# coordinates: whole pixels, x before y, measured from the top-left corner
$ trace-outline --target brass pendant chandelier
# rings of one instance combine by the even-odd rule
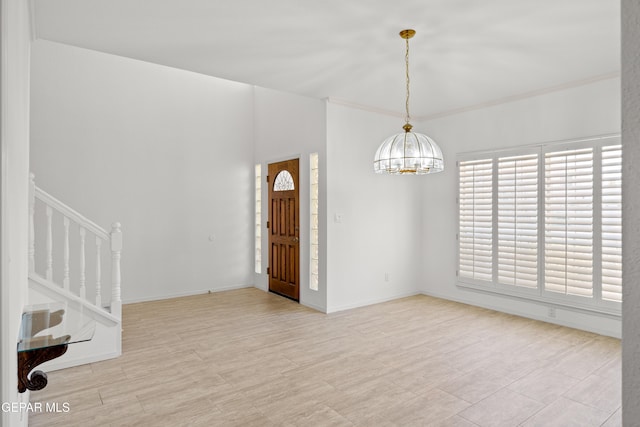
[[[404,132],[389,137],[383,141],[376,153],[374,160],[374,171],[381,174],[408,175],[414,175],[436,173],[444,170],[444,162],[441,150],[433,139],[423,134],[412,132],[412,126],[410,122],[409,104],[410,94],[409,61],[409,39],[415,35],[415,31],[407,28],[399,33],[401,38],[405,39],[406,45],[405,63],[406,67],[406,110]]]

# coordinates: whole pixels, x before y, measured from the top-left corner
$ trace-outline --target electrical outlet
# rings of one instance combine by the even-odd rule
[[[548,317],[553,318],[557,317],[556,316],[556,308],[554,307],[549,307],[548,310]]]
[[[385,282],[389,282],[390,280],[390,275],[389,273],[385,273]]]

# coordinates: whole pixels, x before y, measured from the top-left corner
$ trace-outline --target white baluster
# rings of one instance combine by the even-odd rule
[[[29,245],[28,249],[29,259],[29,271],[34,273],[35,269],[35,219],[34,221],[35,213],[35,176],[32,172],[30,175],[29,188]]]
[[[98,307],[102,307],[101,296],[101,249],[102,241],[100,237],[96,236],[96,303],[95,303]]]
[[[121,224],[117,222],[112,225],[112,229],[110,234],[111,240],[112,268],[112,288],[111,313],[117,317],[121,317],[121,261],[122,239]]]
[[[80,227],[79,234],[80,232],[80,258],[79,262],[80,274],[80,283],[79,294],[82,299],[86,299],[86,278],[85,271],[86,267],[85,250],[85,243],[86,231],[84,227]]]
[[[47,223],[46,246],[46,266],[47,264],[46,273],[46,278],[51,281],[53,278],[53,258],[52,225],[52,219],[53,211],[51,207],[47,205],[46,210]]]
[[[69,290],[70,280],[69,275],[70,277],[69,256],[69,230],[70,222],[66,215],[63,219],[64,229],[64,269],[63,286],[65,290]]]

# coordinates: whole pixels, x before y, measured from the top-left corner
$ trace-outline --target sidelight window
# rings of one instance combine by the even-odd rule
[[[255,272],[259,274],[261,273],[261,261],[262,257],[261,250],[261,184],[262,180],[261,165],[256,163],[255,168],[255,202],[254,231],[255,235],[254,246],[255,268]]]
[[[310,157],[310,225],[310,289],[314,290],[318,290],[319,278],[319,235],[318,218],[319,210],[318,206],[319,200],[319,178],[318,153],[312,153]]]

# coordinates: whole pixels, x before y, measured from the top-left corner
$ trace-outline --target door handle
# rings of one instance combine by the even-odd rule
[[[293,237],[293,242],[297,243],[298,241],[299,243],[299,238],[297,237]]]

